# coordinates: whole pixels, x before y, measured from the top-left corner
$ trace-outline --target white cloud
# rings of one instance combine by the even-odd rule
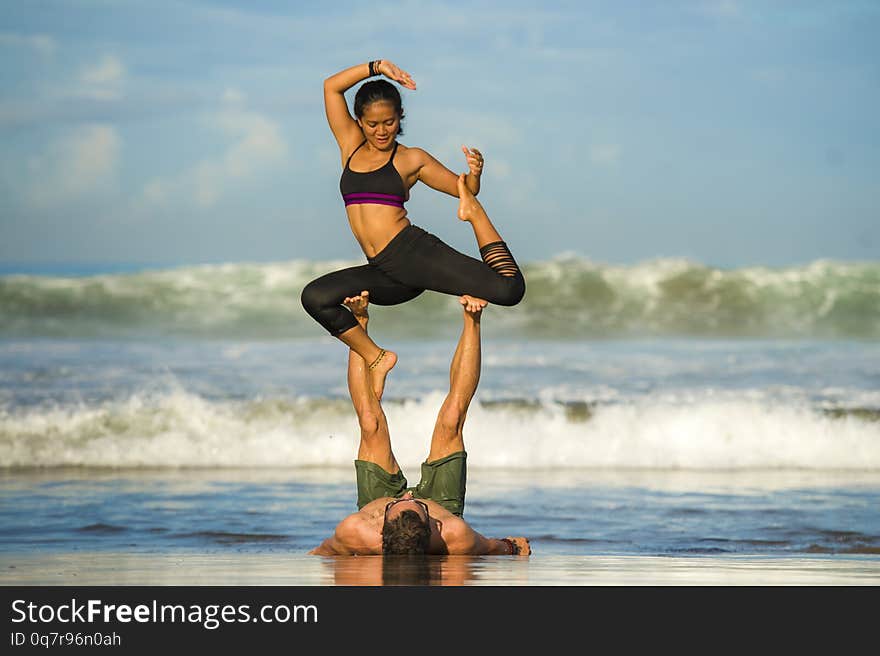
[[[590,160],[595,164],[609,166],[614,166],[619,162],[622,152],[621,147],[617,144],[597,144],[590,147]]]
[[[119,58],[113,55],[106,55],[99,61],[82,69],[77,79],[78,85],[75,91],[76,95],[98,100],[118,100],[122,94],[122,89],[126,79],[126,70]]]
[[[101,122],[108,120],[105,102],[121,100],[127,80],[126,70],[119,58],[113,55],[107,55],[100,59],[83,67],[74,73],[67,73],[64,78],[56,82],[46,83],[37,77],[32,80],[33,84],[18,97],[14,97],[15,91],[8,97],[0,100],[0,127],[23,125],[47,125],[62,120],[68,120],[74,113],[79,120],[95,120]],[[0,40],[10,41],[10,35],[0,35]],[[42,46],[47,48],[55,42],[50,41]]]
[[[174,178],[162,178],[154,180],[145,185],[141,195],[142,206],[160,206],[175,200],[195,203],[198,207],[207,208],[214,206],[227,192],[238,184],[253,179],[259,172],[286,160],[287,147],[277,123],[258,113],[246,111],[244,107],[245,96],[235,89],[227,89],[223,95],[223,107],[218,113],[205,117],[205,125],[226,137],[226,148],[219,157],[204,159]]]
[[[57,44],[53,38],[47,35],[40,34],[34,35],[23,35],[12,33],[0,33],[0,46],[26,48],[36,52],[43,56],[52,56],[55,52],[57,48]]]
[[[115,180],[121,145],[121,140],[114,127],[102,124],[94,124],[80,127],[49,145],[43,154],[32,157],[28,162],[29,183],[26,192],[26,198],[33,207],[45,208],[110,190]]]

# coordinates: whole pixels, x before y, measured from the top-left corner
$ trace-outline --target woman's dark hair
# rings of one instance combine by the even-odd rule
[[[375,102],[388,102],[392,104],[399,118],[401,125],[404,118],[401,95],[396,87],[386,80],[374,80],[363,84],[356,93],[354,103],[354,113],[357,118],[362,118],[365,107]],[[398,136],[403,134],[402,124],[398,129]]]
[[[416,512],[412,510],[404,510],[394,520],[386,520],[383,525],[382,536],[383,555],[419,555],[427,553],[430,542],[431,530],[429,524]]]

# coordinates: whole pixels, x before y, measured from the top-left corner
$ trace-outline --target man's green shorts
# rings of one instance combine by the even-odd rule
[[[415,488],[407,488],[407,482],[402,470],[392,475],[375,463],[361,460],[354,461],[357,476],[358,504],[359,509],[378,498],[387,497],[400,497],[409,490],[415,498],[432,500],[445,508],[454,515],[461,516],[464,508],[466,481],[466,451],[459,451],[432,462],[424,462],[421,466],[421,479]]]

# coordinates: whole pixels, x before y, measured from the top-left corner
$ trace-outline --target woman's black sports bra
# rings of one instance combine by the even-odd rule
[[[346,206],[357,204],[379,204],[403,208],[407,197],[407,190],[400,175],[393,164],[393,159],[399,145],[395,142],[391,156],[386,164],[380,168],[369,172],[360,172],[352,171],[349,166],[352,157],[357,150],[367,142],[363,141],[350,155],[342,173],[340,181],[340,190]]]

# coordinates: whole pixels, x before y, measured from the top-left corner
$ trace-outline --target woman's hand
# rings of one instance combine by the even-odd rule
[[[478,177],[481,175],[483,168],[484,158],[478,149],[469,149],[465,146],[461,146],[464,153],[469,167],[469,174]]]
[[[391,62],[387,60],[381,60],[377,68],[378,72],[407,88],[412,90],[416,90],[416,85],[409,73],[401,69]]]

